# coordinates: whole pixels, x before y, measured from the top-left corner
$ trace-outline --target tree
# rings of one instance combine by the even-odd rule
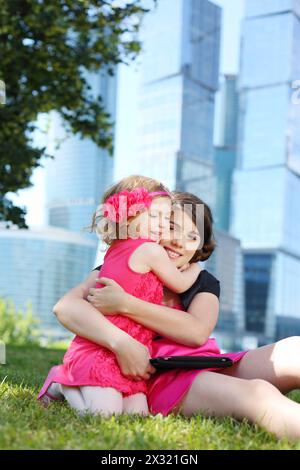
[[[26,211],[12,203],[7,194],[30,186],[30,178],[34,169],[40,165],[41,157],[45,155],[45,148],[34,148],[32,138],[38,114],[56,110],[63,118],[68,131],[93,140],[96,144],[112,153],[113,138],[112,140],[113,124],[105,111],[101,97],[94,98],[86,78],[86,71],[95,72],[103,68],[113,75],[116,64],[133,60],[141,50],[137,35],[142,17],[148,10],[143,8],[143,0],[69,0],[0,0],[0,82],[4,81],[6,88],[6,103],[0,107],[0,221],[10,221],[21,227],[26,227],[25,218]]]

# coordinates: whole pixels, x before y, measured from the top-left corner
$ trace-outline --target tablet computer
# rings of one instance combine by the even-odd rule
[[[222,356],[223,357],[217,356],[169,356],[165,357],[158,357],[150,359],[150,363],[157,369],[161,370],[165,370],[177,368],[190,369],[222,368],[231,366],[233,362],[230,358]]]

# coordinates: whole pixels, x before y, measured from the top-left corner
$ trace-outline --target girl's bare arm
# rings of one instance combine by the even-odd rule
[[[196,263],[192,263],[189,268],[182,272],[174,265],[164,249],[159,245],[155,243],[146,243],[139,247],[136,251],[142,259],[146,267],[157,275],[161,282],[172,291],[176,293],[182,293],[184,292],[193,285],[201,271],[200,266]]]

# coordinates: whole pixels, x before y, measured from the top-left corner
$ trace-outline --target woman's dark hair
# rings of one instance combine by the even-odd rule
[[[213,220],[212,213],[208,205],[202,200],[193,194],[185,192],[174,191],[176,192],[172,192],[172,196],[173,202],[181,207],[191,218],[193,222],[196,226],[200,234],[202,231],[204,234],[204,238],[202,248],[197,250],[192,258],[190,262],[205,261],[210,257],[214,250],[216,246],[213,230]],[[204,205],[204,227],[200,227],[199,224],[203,222],[203,220],[199,220],[199,217],[197,217],[197,205],[202,204]]]

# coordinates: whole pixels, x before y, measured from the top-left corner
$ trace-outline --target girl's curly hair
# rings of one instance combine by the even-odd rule
[[[104,194],[101,201],[101,204],[94,214],[93,214],[91,226],[89,227],[91,232],[95,232],[99,234],[104,242],[108,245],[112,243],[114,239],[119,239],[124,232],[124,224],[113,222],[105,218],[101,209],[101,205],[105,203],[110,196],[125,190],[133,190],[142,187],[151,192],[161,191],[170,193],[171,198],[171,193],[162,183],[155,179],[139,175],[133,175],[123,179],[109,187]]]

